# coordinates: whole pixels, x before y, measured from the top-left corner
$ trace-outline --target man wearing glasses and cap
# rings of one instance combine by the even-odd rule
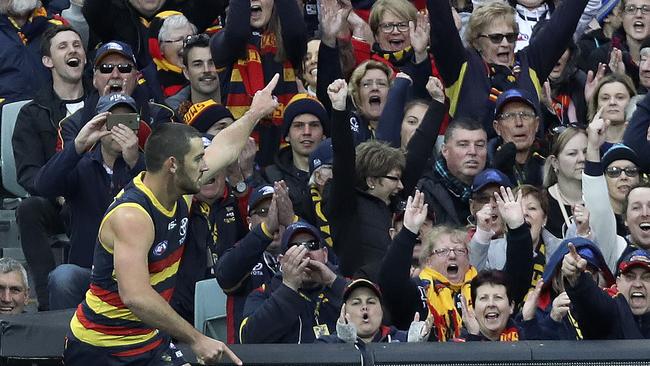
[[[339,316],[346,280],[337,274],[327,265],[328,251],[320,237],[318,229],[302,220],[288,226],[282,237],[281,250],[283,254],[280,258],[281,272],[273,280],[270,286],[263,286],[249,295],[244,310],[244,319],[240,328],[240,339],[242,343],[313,343],[316,338],[334,333],[336,326],[336,322]]]
[[[102,96],[113,93],[118,93],[133,97],[136,102],[137,110],[145,124],[151,127],[156,124],[171,121],[174,113],[166,106],[149,101],[150,97],[147,88],[140,87],[138,79],[140,74],[136,66],[136,62],[133,51],[129,45],[118,41],[111,41],[101,46],[97,51],[93,69],[93,82],[96,92],[91,91],[82,108],[59,123],[59,136],[58,147],[64,148],[65,144],[72,143],[76,136],[83,126],[94,117],[98,99]],[[148,132],[141,128],[139,138]]]
[[[540,121],[539,114],[539,105],[537,98],[524,89],[511,89],[500,94],[496,101],[494,127],[496,132],[499,137],[490,141],[488,148],[488,158],[492,166],[506,174],[511,182],[516,185],[529,184],[540,187],[543,180],[543,168],[545,159],[534,150],[534,144]]]

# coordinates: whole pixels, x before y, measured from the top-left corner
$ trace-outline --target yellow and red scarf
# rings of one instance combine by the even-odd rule
[[[279,72],[280,79],[273,93],[278,98],[279,106],[274,112],[270,121],[260,121],[262,125],[271,123],[276,126],[281,126],[283,122],[283,112],[285,107],[294,95],[298,93],[294,68],[288,60],[279,65],[274,59],[277,49],[275,34],[268,32],[261,35],[253,34],[246,47],[246,56],[236,61],[233,65],[226,104],[235,119],[239,119],[250,108],[255,92],[264,88],[267,81],[271,79],[275,72]]]
[[[48,24],[59,25],[67,24],[65,20],[58,16],[50,17],[44,7],[40,7],[35,9],[25,24],[20,27],[12,17],[8,16],[8,19],[15,29],[18,36],[23,44],[26,45],[33,39],[43,33]]]
[[[459,284],[451,284],[447,278],[438,272],[426,266],[421,272],[419,278],[428,281],[430,285],[426,288],[427,304],[429,309],[430,315],[434,317],[434,325],[436,334],[438,341],[447,341],[459,337],[462,326],[462,318],[457,305],[457,297],[460,293],[466,298],[468,302],[471,302],[470,286],[471,281],[477,274],[476,268],[472,267],[466,272],[463,283]]]

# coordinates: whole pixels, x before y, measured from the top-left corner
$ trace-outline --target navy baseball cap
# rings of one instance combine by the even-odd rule
[[[511,102],[516,101],[522,102],[530,106],[534,111],[536,115],[539,115],[539,108],[538,99],[534,96],[530,94],[527,90],[521,89],[509,89],[499,95],[496,101],[495,112],[495,117],[499,115],[502,109],[506,104]]]
[[[479,191],[489,184],[495,184],[499,186],[512,187],[512,184],[509,179],[505,174],[500,171],[496,169],[488,168],[476,175],[473,181],[472,188],[472,192],[475,193]]]
[[[262,185],[252,190],[252,191],[249,197],[248,204],[248,211],[250,215],[251,209],[255,208],[259,203],[265,199],[273,197],[274,192],[274,188],[270,185]]]
[[[282,237],[281,246],[281,252],[285,253],[289,246],[291,240],[295,234],[303,232],[311,234],[316,240],[320,242],[321,248],[324,247],[324,244],[317,228],[310,224],[304,221],[300,220],[289,225],[285,230]]]
[[[309,170],[310,176],[319,168],[323,165],[331,165],[333,161],[333,153],[332,142],[330,138],[328,138],[320,142],[314,151],[311,152],[309,158]]]
[[[138,110],[135,100],[130,96],[119,93],[112,93],[103,96],[99,98],[96,108],[96,112],[99,113],[110,111],[112,109],[117,106],[122,105],[126,106],[130,108],[135,112],[139,111]]]
[[[134,53],[130,45],[126,43],[119,41],[111,41],[104,44],[98,49],[96,53],[94,65],[96,66],[107,56],[111,54],[119,54],[132,61],[134,65],[138,65],[137,64]]]

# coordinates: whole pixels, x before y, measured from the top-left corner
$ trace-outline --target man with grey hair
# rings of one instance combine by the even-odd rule
[[[0,314],[19,314],[23,312],[29,296],[29,289],[27,273],[25,269],[19,262],[14,259],[6,257],[0,259]]]
[[[43,32],[54,24],[61,24],[59,20],[54,20],[41,4],[40,0],[3,0],[0,5],[0,104],[33,98],[36,92],[40,89],[49,85],[49,71],[43,65],[41,61],[40,45]]]

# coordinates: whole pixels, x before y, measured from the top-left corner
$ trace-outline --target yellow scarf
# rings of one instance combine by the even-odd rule
[[[471,303],[470,284],[471,280],[478,274],[474,267],[470,267],[465,276],[463,283],[459,284],[451,284],[447,278],[438,272],[426,266],[421,272],[419,276],[421,280],[427,280],[429,284],[426,289],[427,303],[429,309],[430,315],[434,317],[434,325],[438,341],[447,341],[451,339],[459,337],[462,326],[462,318],[459,309],[456,305],[456,298],[458,294],[462,294]]]

